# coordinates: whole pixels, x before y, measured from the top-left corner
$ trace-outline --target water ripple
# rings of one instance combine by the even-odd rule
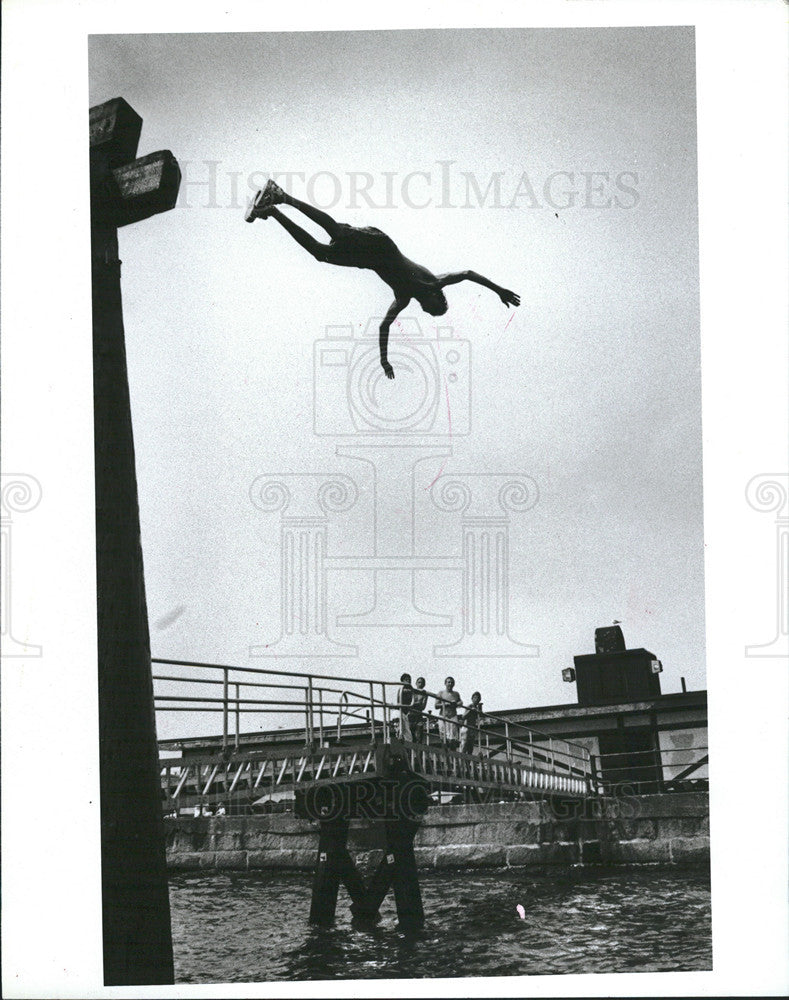
[[[351,927],[347,898],[341,889],[335,926],[327,930],[307,924],[311,876],[298,873],[238,872],[182,873],[171,876],[170,894],[177,982],[199,983],[283,981],[325,979],[416,978],[609,972],[705,970],[711,968],[710,890],[707,872],[648,867],[633,869],[600,869],[514,870],[486,873],[422,874],[421,884],[428,925],[416,939],[400,934],[391,894],[384,903],[381,923],[371,931]],[[525,920],[518,917],[517,904],[525,909]]]

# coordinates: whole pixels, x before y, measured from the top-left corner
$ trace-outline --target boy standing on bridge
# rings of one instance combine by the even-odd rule
[[[410,726],[410,714],[413,698],[413,689],[411,683],[411,675],[407,673],[403,673],[400,679],[402,686],[399,691],[398,696],[398,703],[400,710],[399,731],[400,739],[411,742],[413,739]]]
[[[449,676],[445,679],[445,689],[438,695],[435,706],[440,715],[439,722],[439,730],[442,741],[451,749],[457,749],[459,741],[459,727],[456,720],[457,714],[457,705],[462,701],[459,693],[454,689],[455,681],[453,677]]]
[[[460,725],[465,729],[461,748],[461,752],[465,754],[472,754],[477,737],[479,727],[483,718],[481,696],[480,692],[477,691],[472,694],[471,703],[467,708],[465,713],[460,721]]]
[[[415,683],[415,687],[412,692],[412,702],[408,716],[408,720],[412,736],[413,742],[424,742],[425,726],[425,721],[424,714],[428,699],[428,697],[424,690],[426,681],[424,677],[418,677]]]

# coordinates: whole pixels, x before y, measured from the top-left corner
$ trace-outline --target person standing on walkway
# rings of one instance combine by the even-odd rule
[[[472,754],[477,741],[478,731],[483,719],[481,693],[477,691],[472,694],[471,703],[467,708],[465,713],[460,720],[460,725],[463,730],[463,736],[461,748],[461,752],[465,754]]]
[[[409,716],[412,706],[414,690],[411,683],[411,675],[407,673],[403,673],[400,678],[401,684],[398,695],[398,705],[400,710],[399,723],[399,735],[401,740],[412,742],[413,739],[410,724]]]
[[[459,729],[457,721],[457,705],[462,701],[459,693],[454,689],[455,681],[453,677],[449,676],[445,679],[445,688],[438,696],[434,707],[439,713],[439,730],[442,741],[451,749],[457,749],[459,741]]]
[[[428,695],[424,690],[426,681],[424,677],[417,677],[412,693],[412,701],[408,717],[409,724],[413,742],[424,742],[426,721],[424,714],[428,699]]]

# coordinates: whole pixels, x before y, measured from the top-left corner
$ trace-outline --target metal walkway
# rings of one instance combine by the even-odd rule
[[[221,715],[221,736],[180,741],[180,757],[161,757],[162,803],[166,813],[222,804],[228,812],[248,812],[254,805],[321,786],[386,781],[394,769],[417,777],[431,793],[459,794],[472,801],[508,800],[551,794],[584,799],[592,789],[592,769],[588,750],[576,743],[549,737],[485,711],[479,726],[464,726],[456,735],[473,735],[473,752],[464,754],[440,740],[436,717],[428,711],[422,713],[425,742],[411,742],[399,739],[399,684],[299,672],[155,659],[152,663],[170,668],[167,673],[154,673],[155,701],[160,730],[167,713],[182,712]],[[296,726],[284,732],[260,724],[295,716]],[[242,733],[241,717],[256,724],[257,732]],[[428,707],[440,696],[428,691]]]

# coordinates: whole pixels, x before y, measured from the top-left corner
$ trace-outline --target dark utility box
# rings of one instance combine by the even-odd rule
[[[618,624],[613,626],[603,627],[595,629],[595,654],[605,654],[626,651],[626,646],[623,634]]]
[[[659,673],[655,671],[653,665],[658,663],[657,657],[648,650],[642,648],[607,653],[580,655],[574,657],[576,676],[578,703],[585,706],[641,701],[661,695]]]

